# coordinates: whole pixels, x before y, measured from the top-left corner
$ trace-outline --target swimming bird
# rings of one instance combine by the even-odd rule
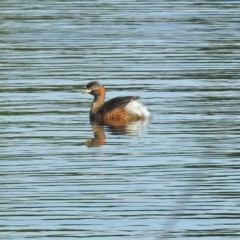
[[[151,115],[146,106],[145,106],[137,100],[140,97],[136,96],[121,96],[113,98],[105,102],[105,96],[106,92],[104,87],[100,83],[96,81],[91,81],[86,86],[86,90],[81,93],[88,93],[94,96],[94,99],[90,111],[90,121],[96,121],[101,123],[117,121],[121,124],[126,124],[132,121],[137,121],[137,120],[149,118]]]

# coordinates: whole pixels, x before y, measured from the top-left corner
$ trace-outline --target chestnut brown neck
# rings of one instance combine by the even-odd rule
[[[92,115],[96,114],[96,113],[99,109],[104,103],[105,97],[105,91],[104,87],[101,86],[97,91],[93,93],[94,97],[94,100],[91,107],[90,114]]]

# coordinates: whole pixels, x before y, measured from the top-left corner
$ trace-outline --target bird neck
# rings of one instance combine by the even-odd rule
[[[94,95],[94,100],[92,104],[91,110],[91,114],[93,114],[104,104],[105,96],[105,89],[102,87],[100,87],[98,92],[99,93]]]

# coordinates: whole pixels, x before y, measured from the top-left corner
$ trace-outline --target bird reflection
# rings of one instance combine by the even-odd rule
[[[149,119],[143,119],[145,120],[140,120],[132,122],[127,123],[119,121],[110,121],[106,122],[106,121],[103,123],[95,121],[91,122],[94,137],[90,139],[88,139],[86,145],[89,147],[98,147],[104,145],[106,142],[105,131],[109,132],[114,135],[138,135],[143,129],[143,127],[147,125],[149,121],[147,120]]]

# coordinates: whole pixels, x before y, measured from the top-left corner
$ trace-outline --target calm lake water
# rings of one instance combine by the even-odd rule
[[[240,5],[238,1],[170,1],[166,0],[138,1],[111,0],[88,1],[33,0],[29,1],[2,0],[0,4],[1,9],[0,38],[0,128],[1,132],[0,147],[0,239],[32,239],[66,240],[77,239],[106,239],[117,240],[138,238],[147,240],[160,239],[239,239],[240,235],[240,106],[240,42]],[[107,89],[107,98],[123,95],[137,95],[150,109],[153,117],[147,122],[140,122],[118,129],[90,125],[88,117],[92,96],[80,94],[87,83],[94,80],[100,81]]]

